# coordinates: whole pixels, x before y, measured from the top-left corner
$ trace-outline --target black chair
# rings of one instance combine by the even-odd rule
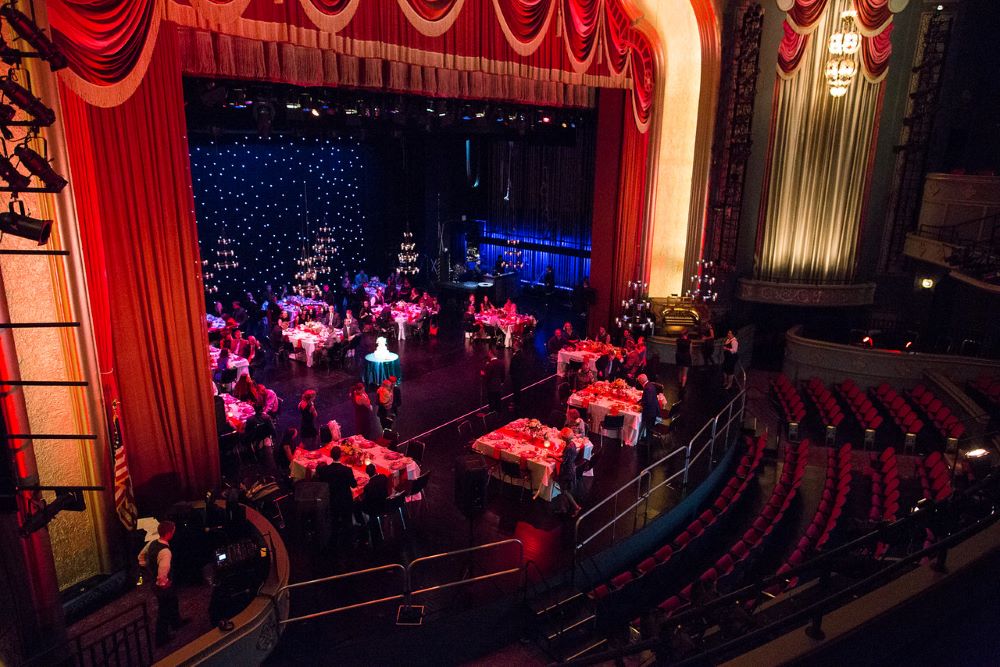
[[[624,427],[625,415],[613,415],[609,414],[605,416],[600,425],[601,447],[604,448],[604,439],[606,434],[613,433],[616,439],[620,441]]]
[[[407,445],[405,449],[405,455],[416,461],[418,465],[422,463],[422,460],[426,447],[425,443],[417,440],[412,440]]]
[[[530,470],[526,467],[522,467],[520,460],[512,461],[504,459],[500,459],[499,464],[499,473],[501,480],[509,479],[512,485],[515,480],[527,481],[529,489],[533,496],[535,491]],[[523,498],[525,487],[522,483],[520,486],[521,491],[519,500],[523,503]]]
[[[571,384],[574,390],[577,388],[577,383],[579,374],[583,367],[583,361],[571,360],[567,363],[564,378],[567,384]]]
[[[431,471],[429,470],[424,470],[418,478],[411,483],[406,493],[406,495],[408,502],[415,500],[415,497],[425,492],[430,479]],[[422,496],[420,500],[424,500],[427,496]]]
[[[470,420],[467,419],[458,424],[458,432],[459,438],[468,444],[473,439],[473,426]]]
[[[406,491],[400,491],[386,498],[385,505],[385,511],[377,517],[378,524],[381,532],[382,526],[381,520],[383,516],[388,516],[394,513],[398,513],[403,531],[406,532],[407,528],[404,512],[404,508],[406,499]]]
[[[396,451],[399,443],[399,433],[390,428],[384,428],[382,434],[382,435],[378,444],[387,448],[393,451]]]
[[[218,385],[221,393],[230,393],[238,377],[238,369],[234,368],[227,368],[221,373]]]

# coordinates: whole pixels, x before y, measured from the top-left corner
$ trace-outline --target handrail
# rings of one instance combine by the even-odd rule
[[[615,526],[618,522],[636,509],[644,502],[648,503],[650,496],[682,475],[684,487],[688,483],[691,466],[699,460],[706,450],[710,448],[710,459],[715,456],[715,444],[721,433],[724,444],[728,444],[731,425],[736,421],[741,421],[746,409],[747,377],[745,368],[740,362],[739,369],[738,393],[697,431],[689,440],[686,446],[677,448],[645,467],[634,477],[604,499],[580,514],[574,525],[574,539],[573,576],[576,571],[581,550],[596,538]],[[612,518],[585,537],[581,537],[581,526],[587,518],[608,504],[613,502],[614,508]],[[667,460],[684,453],[684,467],[653,486],[649,485],[653,471],[664,465]],[[618,503],[621,495],[634,487],[636,491],[635,500],[624,509],[618,510]],[[692,450],[711,426],[710,437],[692,457]],[[720,420],[724,416],[725,420],[720,429]],[[644,479],[648,483],[643,491]]]
[[[917,229],[916,235],[948,243],[956,243],[961,241],[967,243],[981,243],[985,241],[991,246],[995,244],[1000,227],[1000,213],[994,213],[986,216],[947,225],[939,225],[921,224]],[[977,224],[979,229],[975,239],[971,238],[960,238],[959,231]],[[985,225],[991,221],[993,225],[989,230],[988,238],[984,238]]]
[[[494,542],[420,557],[406,565],[393,563],[285,585],[278,590],[273,597],[276,614],[281,596],[286,595],[292,590],[309,587],[321,584],[384,572],[397,571],[402,573],[402,585],[399,592],[388,595],[298,616],[278,620],[279,625],[284,625],[394,601],[398,601],[408,608],[413,596],[483,581],[520,572],[526,572],[523,543],[519,539],[511,538]],[[413,590],[412,585],[412,572],[414,567],[433,561],[465,554],[471,554],[512,544],[517,544],[517,565],[483,575],[463,578]]]

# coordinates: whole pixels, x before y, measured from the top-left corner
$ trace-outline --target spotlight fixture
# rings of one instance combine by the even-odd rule
[[[16,192],[25,191],[30,185],[30,178],[17,170],[10,162],[8,158],[0,157],[0,177],[9,184],[9,190]]]
[[[12,102],[34,117],[37,123],[32,123],[42,126],[52,125],[55,121],[55,113],[27,89],[12,79],[10,74],[4,77],[0,77],[0,91]]]
[[[61,51],[36,24],[33,20],[10,4],[0,7],[0,15],[17,33],[23,39],[35,50],[40,58],[48,63],[51,70],[56,71],[69,65],[67,59]]]
[[[933,278],[929,277],[925,277],[920,280],[920,284],[921,288],[929,290],[933,288],[935,284]]]
[[[36,241],[39,246],[44,245],[48,242],[51,231],[52,221],[32,218],[25,214],[23,202],[17,201],[18,207],[15,211],[15,203],[11,202],[9,212],[0,213],[0,234],[7,233],[20,238]]]
[[[62,191],[68,183],[66,179],[52,169],[51,165],[45,157],[24,144],[20,144],[14,149],[14,153],[27,168],[45,184],[45,190],[55,193]]]
[[[9,45],[4,38],[0,34],[0,60],[10,66],[15,66],[20,63],[21,59],[20,53]]]
[[[14,136],[7,125],[14,119],[16,112],[14,108],[9,105],[0,103],[0,134],[2,134],[5,140],[9,141],[13,140]]]

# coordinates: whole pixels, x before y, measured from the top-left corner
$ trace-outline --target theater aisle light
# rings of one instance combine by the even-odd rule
[[[825,70],[826,80],[830,95],[836,98],[843,97],[847,92],[857,72],[857,57],[861,44],[861,34],[856,30],[854,22],[857,15],[855,10],[848,10],[841,13],[839,29],[830,36],[828,43],[828,50],[830,54]]]
[[[10,203],[8,212],[0,213],[0,236],[7,234],[36,242],[39,246],[44,245],[48,242],[51,233],[52,221],[33,218],[27,215],[22,201],[18,200]]]

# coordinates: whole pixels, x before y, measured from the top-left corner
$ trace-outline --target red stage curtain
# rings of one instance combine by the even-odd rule
[[[625,113],[623,125],[617,218],[617,231],[611,289],[612,316],[618,311],[618,306],[627,294],[627,281],[637,280],[648,281],[649,269],[644,239],[644,223],[646,204],[646,187],[649,151],[649,133],[641,131],[634,121]]]
[[[779,45],[777,62],[780,72],[790,76],[799,66],[809,40],[809,35],[797,33],[785,19],[782,25],[784,35]]]
[[[589,334],[595,334],[599,326],[609,326],[613,310],[611,298],[615,261],[615,240],[617,235],[618,187],[619,183],[620,159],[598,159],[595,164],[594,177],[591,242],[592,248],[590,282],[596,293],[596,300],[588,316]],[[598,94],[597,108],[596,153],[599,156],[620,154],[622,142],[623,122],[630,122],[631,111],[626,115],[626,100],[624,90],[603,89]]]
[[[311,4],[321,11],[327,14],[334,15],[340,13],[349,5],[351,0],[308,0]]]
[[[113,351],[114,371],[122,401],[122,426],[138,502],[145,511],[182,499],[196,498],[219,483],[219,464],[205,340],[204,307],[191,187],[182,88],[174,25],[165,24],[146,75],[135,94],[122,105],[107,109],[91,106],[63,85],[60,92],[79,220],[85,248],[88,277],[100,350],[107,352],[109,333]]]
[[[819,20],[826,8],[828,0],[795,0],[793,6],[788,10],[787,15],[795,27],[799,28],[804,32],[810,32],[812,28]]]
[[[155,0],[48,0],[47,9],[54,41],[66,55],[74,72],[87,81],[107,85],[120,81],[128,75],[139,59],[145,45],[154,17],[160,10]]]
[[[545,26],[553,4],[557,0],[494,0],[494,4],[501,21],[505,23],[511,35],[522,43],[530,43],[538,36]]]
[[[602,2],[598,0],[566,0],[565,9],[563,13],[564,30],[570,54],[575,61],[588,64],[596,44],[598,23]]]
[[[420,17],[427,21],[435,21],[440,20],[444,17],[451,11],[458,0],[401,0],[408,4]]]
[[[862,37],[862,46],[861,51],[863,68],[866,75],[871,81],[880,81],[887,72],[892,49],[891,39],[890,39],[894,24],[890,23],[884,30],[872,37]]]
[[[856,20],[860,27],[860,31],[865,35],[870,35],[881,32],[886,25],[891,19],[892,13],[889,7],[889,0],[853,0],[853,4],[857,14]]]
[[[618,3],[606,3],[605,8],[605,24],[604,41],[607,59],[607,66],[612,73],[620,74],[627,64],[630,47],[625,35],[630,28],[630,20]]]

